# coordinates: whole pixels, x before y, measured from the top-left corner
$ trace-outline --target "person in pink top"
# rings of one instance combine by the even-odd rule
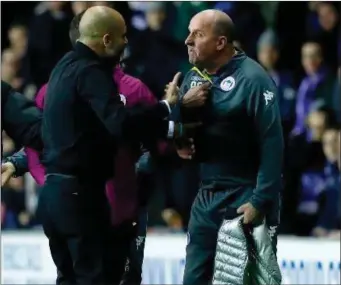
[[[106,192],[111,208],[111,218],[113,226],[118,226],[125,223],[130,223],[133,233],[131,251],[128,257],[126,271],[122,283],[131,284],[137,284],[142,282],[142,268],[144,245],[148,218],[145,208],[139,209],[138,189],[137,176],[135,165],[141,155],[140,146],[125,144],[120,147],[115,157],[115,177],[106,183]],[[126,106],[130,106],[138,104],[155,104],[157,101],[147,86],[138,79],[124,73],[120,66],[116,66],[113,72],[113,77],[120,93],[121,99]],[[40,154],[34,150],[29,148],[24,148],[27,156],[29,172],[39,185],[43,185],[45,180],[45,170],[40,160]],[[74,17],[72,21],[69,34],[72,44],[75,44],[79,34],[78,26],[84,12]],[[44,100],[47,90],[47,83],[38,92],[36,98],[36,104],[40,109],[44,109]],[[166,143],[160,142],[157,147],[159,151],[165,152],[167,147]],[[136,246],[136,237],[139,237],[139,247]],[[144,154],[144,159],[149,156]]]

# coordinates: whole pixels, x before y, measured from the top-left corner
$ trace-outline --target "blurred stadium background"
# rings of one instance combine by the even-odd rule
[[[197,2],[118,2],[92,1],[84,2],[1,2],[1,77],[29,98],[33,98],[40,86],[46,82],[53,67],[60,57],[71,48],[68,37],[69,24],[73,16],[92,5],[110,5],[122,13],[128,25],[128,36],[129,44],[125,54],[125,72],[140,78],[157,95],[163,94],[164,87],[176,72],[188,70],[187,51],[184,43],[190,18],[196,13],[207,8],[221,9],[230,15],[236,24],[237,32],[236,44],[264,66],[278,85],[280,93],[280,107],[286,144],[284,174],[283,204],[278,253],[284,284],[340,284],[340,172],[336,162],[340,156],[340,54],[341,50],[340,9],[338,2],[258,2]],[[173,170],[160,158],[157,172],[152,176],[154,192],[149,208],[149,232],[147,240],[143,278],[145,284],[181,284],[183,271],[186,240],[185,232],[191,204],[198,185],[196,164],[187,163],[180,169]],[[21,178],[13,178],[8,187],[1,189],[1,227],[2,231],[1,256],[2,284],[53,284],[56,272],[51,259],[47,242],[35,217],[39,189],[29,174]],[[4,155],[11,155],[18,147],[3,133]]]

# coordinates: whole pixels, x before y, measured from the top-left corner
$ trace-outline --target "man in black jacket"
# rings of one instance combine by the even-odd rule
[[[176,103],[178,74],[170,85],[166,95],[166,100],[152,107],[125,108],[121,101],[117,88],[112,78],[112,69],[116,65],[127,42],[125,35],[127,31],[122,16],[113,9],[98,6],[88,9],[83,16],[79,26],[80,38],[74,50],[65,55],[54,68],[50,77],[45,103],[43,119],[44,163],[46,167],[46,181],[41,193],[38,211],[42,219],[45,234],[48,238],[53,259],[60,273],[56,284],[115,284],[119,282],[124,269],[125,259],[129,249],[115,243],[115,237],[110,232],[109,209],[104,191],[106,179],[112,176],[115,147],[121,140],[132,140],[138,142],[146,138],[173,138],[177,133],[182,134],[181,128],[166,120],[170,112],[170,107]],[[111,263],[105,262],[106,255],[110,256]],[[97,164],[101,169],[93,169]]]
[[[8,83],[1,81],[1,131],[5,131],[10,138],[14,140],[16,144],[25,145],[37,150],[42,150],[41,129],[41,118],[42,118],[40,110],[35,106],[34,102],[28,99],[23,95],[15,91]]]

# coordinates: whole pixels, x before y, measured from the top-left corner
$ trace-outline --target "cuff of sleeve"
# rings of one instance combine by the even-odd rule
[[[166,105],[169,112],[170,115],[171,113],[171,109],[169,104],[167,100],[163,100],[160,102],[162,102]]]
[[[168,131],[167,138],[173,138],[174,136],[174,131],[175,125],[174,121],[169,121],[169,126]]]
[[[254,208],[260,212],[265,212],[267,202],[262,199],[261,200],[258,196],[254,195],[251,198],[250,202]]]

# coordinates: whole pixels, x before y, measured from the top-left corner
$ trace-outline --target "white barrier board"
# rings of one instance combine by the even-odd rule
[[[319,240],[306,238],[288,237],[279,237],[278,246],[278,258],[283,277],[283,284],[340,284],[340,241],[328,240]],[[55,284],[56,270],[50,254],[48,242],[45,236],[40,232],[2,232],[1,243],[1,284]],[[143,267],[143,284],[181,284],[185,262],[185,257],[186,235],[161,235],[151,234],[147,236],[145,252],[145,259]]]

